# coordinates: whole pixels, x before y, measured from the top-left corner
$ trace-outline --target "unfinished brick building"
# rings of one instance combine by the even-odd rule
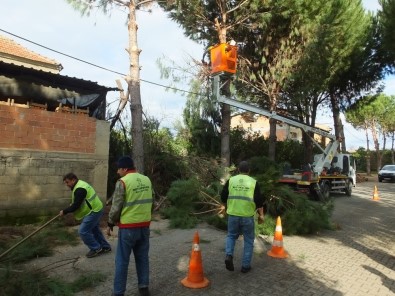
[[[0,219],[8,216],[19,217],[29,215],[47,215],[56,213],[70,202],[70,190],[62,183],[62,176],[69,172],[74,172],[82,179],[92,184],[103,201],[106,197],[108,165],[109,133],[109,124],[104,119],[107,92],[116,89],[101,86],[94,82],[60,75],[61,65],[55,61],[39,55],[23,47],[6,37],[0,35]]]

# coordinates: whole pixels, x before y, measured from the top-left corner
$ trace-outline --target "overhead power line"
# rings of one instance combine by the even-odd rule
[[[97,68],[110,72],[124,76],[128,76],[126,74],[95,64],[84,60],[59,51],[48,47],[30,40],[2,29],[0,27],[0,31],[18,38],[35,45],[56,53],[81,62]],[[200,96],[204,96],[202,94],[176,88],[177,87],[168,86],[158,83],[142,79],[139,80],[141,81],[150,84],[154,85],[168,89],[172,89],[173,90],[196,95]]]

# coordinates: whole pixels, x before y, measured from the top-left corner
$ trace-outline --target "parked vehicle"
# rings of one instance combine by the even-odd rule
[[[378,173],[378,181],[381,182],[384,180],[390,180],[391,182],[395,182],[395,165],[386,165],[382,167],[382,168]]]

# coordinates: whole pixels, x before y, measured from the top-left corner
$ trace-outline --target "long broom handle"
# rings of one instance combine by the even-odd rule
[[[61,215],[59,213],[58,215],[54,217],[39,228],[20,241],[16,244],[4,252],[0,255],[0,259],[10,252],[12,250],[21,244],[29,238],[41,230],[55,220]]]

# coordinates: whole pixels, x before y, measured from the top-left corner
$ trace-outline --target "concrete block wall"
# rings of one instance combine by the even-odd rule
[[[73,172],[81,179],[91,183],[103,201],[106,199],[107,185],[109,138],[109,123],[92,118],[82,114],[60,113],[37,109],[0,105],[0,217],[12,216],[17,217],[28,215],[45,215],[56,214],[70,203],[71,192],[63,183],[62,179],[63,175],[69,172]]]

